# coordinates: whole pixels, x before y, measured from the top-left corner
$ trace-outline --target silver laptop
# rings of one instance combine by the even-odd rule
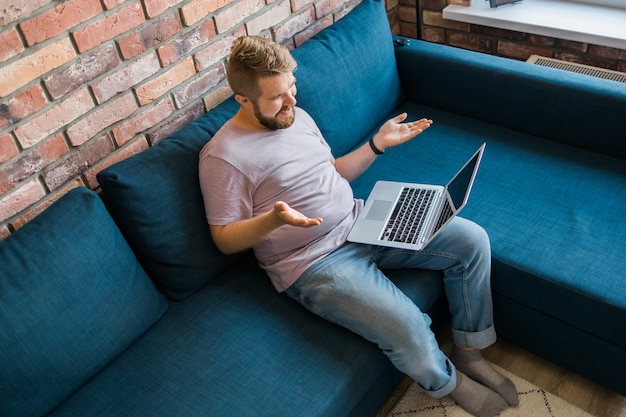
[[[431,185],[384,181],[378,181],[367,199],[363,210],[348,236],[348,241],[416,250],[420,250],[428,244],[461,210],[466,205],[486,144],[483,144],[459,171],[455,175],[446,186]]]

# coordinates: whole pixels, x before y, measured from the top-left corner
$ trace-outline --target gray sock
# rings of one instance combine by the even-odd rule
[[[450,359],[458,370],[483,385],[501,395],[510,406],[517,406],[519,402],[518,392],[513,382],[497,371],[483,358],[479,350],[465,350],[455,347]]]
[[[451,398],[455,400],[465,411],[477,417],[493,417],[497,415],[503,410],[509,408],[507,402],[498,394],[468,377],[461,372],[457,370],[457,384],[455,390],[450,393]]]

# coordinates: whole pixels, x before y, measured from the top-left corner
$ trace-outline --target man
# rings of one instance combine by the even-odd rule
[[[493,416],[510,405],[518,405],[517,392],[512,382],[494,370],[482,357],[479,351],[495,342],[490,289],[490,249],[488,237],[482,228],[466,219],[456,218],[422,251],[407,251],[346,242],[347,235],[363,207],[363,201],[354,198],[349,182],[360,175],[385,149],[405,143],[429,127],[433,121],[426,119],[403,123],[408,115],[402,114],[386,122],[369,143],[346,155],[335,159],[315,123],[306,112],[296,106],[295,62],[286,48],[260,37],[240,37],[234,42],[226,76],[241,108],[201,151],[199,165],[200,181],[212,237],[221,252],[232,253],[253,248],[260,265],[268,274],[275,288],[295,299],[316,314],[353,331],[378,345],[397,368],[414,379],[434,398],[449,395],[470,413],[482,417]],[[455,347],[450,360],[441,351],[430,328],[430,318],[384,276],[379,268],[424,268],[443,271],[445,288],[452,315],[452,331]]]

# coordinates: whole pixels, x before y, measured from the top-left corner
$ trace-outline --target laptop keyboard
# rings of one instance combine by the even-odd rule
[[[381,236],[381,240],[388,241],[410,243],[416,243],[424,223],[425,218],[424,214],[432,202],[435,191],[416,188],[411,188],[405,187],[402,191],[394,210]]]
[[[448,199],[444,199],[444,205],[440,214],[438,221],[433,230],[433,234],[437,232],[445,223],[449,219],[451,218],[453,214],[453,210]]]

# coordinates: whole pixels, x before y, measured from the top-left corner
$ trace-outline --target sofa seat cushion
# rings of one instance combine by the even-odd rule
[[[85,188],[78,188],[71,191],[33,220],[0,244],[0,416],[39,416],[47,413],[109,363],[150,327],[166,310],[166,298],[158,293],[131,251],[98,196]]]
[[[399,148],[391,149],[376,161],[374,166],[353,184],[357,195],[365,198],[376,180],[381,179],[445,184],[482,142],[488,143],[468,204],[461,215],[483,225],[491,237],[494,271],[507,271],[505,276],[493,275],[494,292],[625,348],[626,333],[615,330],[626,328],[626,287],[621,269],[626,258],[626,246],[614,244],[626,237],[626,219],[623,214],[626,206],[626,166],[622,160],[557,143],[530,135],[421,105],[407,103],[392,114],[408,110],[410,118],[429,117],[435,121],[431,128],[413,141]]]
[[[276,293],[265,274],[259,269],[251,255],[247,254],[245,258],[226,270],[208,285],[182,302],[171,302],[167,315],[122,356],[58,409],[52,416],[187,416],[319,416],[327,417],[352,415],[361,417],[375,414],[384,403],[402,377],[378,348],[355,334],[315,316],[283,294]],[[433,310],[444,294],[439,273],[419,271],[410,275],[405,271],[394,279],[426,311]]]

